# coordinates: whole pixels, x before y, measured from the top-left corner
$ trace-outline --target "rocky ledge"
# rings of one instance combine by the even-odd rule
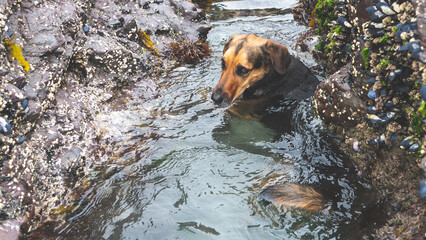
[[[425,2],[416,0],[363,0],[359,1],[349,0],[327,0],[309,1],[301,0],[299,5],[294,10],[296,19],[312,27],[301,39],[300,46],[310,49],[331,75],[318,86],[314,99],[314,103],[318,116],[324,120],[337,142],[354,161],[357,166],[360,176],[371,180],[372,184],[382,192],[382,199],[386,204],[389,216],[385,225],[380,227],[375,233],[364,239],[424,239],[426,183],[425,177],[426,165],[426,37]],[[317,43],[312,45],[312,39],[318,39]]]
[[[127,93],[122,88],[131,89],[130,98],[147,99],[157,96],[157,87],[150,77],[162,71],[165,60],[161,53],[180,42],[201,44],[199,40],[205,40],[210,27],[203,12],[188,0],[128,0],[120,1],[98,0],[42,0],[36,1],[18,0],[0,1],[0,111],[0,221],[0,239],[15,239],[28,233],[40,223],[50,219],[54,214],[69,210],[73,197],[70,189],[78,187],[76,179],[86,174],[88,170],[98,163],[101,157],[96,152],[99,130],[94,124],[94,118],[99,112],[106,111],[107,104],[118,95]]]

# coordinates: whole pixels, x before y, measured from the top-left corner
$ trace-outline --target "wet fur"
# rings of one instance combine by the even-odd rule
[[[298,184],[294,183],[285,183],[281,184],[273,185],[267,188],[259,195],[259,199],[273,204],[278,208],[284,208],[286,207],[303,209],[311,211],[317,211],[321,210],[325,208],[325,203],[322,195],[315,190],[311,187]]]
[[[262,38],[252,34],[248,35],[233,35],[230,41],[226,43],[223,52],[223,68],[221,77],[212,94],[212,98],[215,103],[223,106],[227,106],[239,99],[247,99],[263,97],[273,97],[279,95],[289,99],[301,100],[312,96],[319,81],[303,63],[288,53],[287,47],[271,40]],[[238,75],[238,70],[241,66],[249,70],[248,74],[244,76]]]
[[[230,41],[225,44],[223,52],[222,63],[222,75],[212,94],[212,98],[215,103],[224,106],[228,106],[238,100],[245,100],[240,102],[239,106],[244,108],[244,111],[239,110],[232,107],[227,110],[233,114],[245,118],[252,118],[251,111],[259,107],[265,107],[265,99],[272,98],[278,96],[288,99],[302,100],[312,96],[319,81],[302,62],[289,54],[287,47],[278,43],[250,34],[252,35],[233,35]],[[259,195],[259,198],[271,203],[279,208],[284,207],[300,208],[311,211],[317,211],[324,208],[324,201],[322,195],[310,187],[294,183],[283,183],[285,184],[274,185],[267,188]],[[241,75],[238,71],[242,67],[248,70],[247,74]]]

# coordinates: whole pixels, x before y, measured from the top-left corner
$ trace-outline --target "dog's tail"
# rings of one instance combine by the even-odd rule
[[[325,208],[325,202],[322,195],[315,190],[311,187],[298,184],[294,183],[284,183],[270,186],[261,192],[259,196],[259,200],[263,200],[271,203],[278,208],[286,207],[303,209],[311,211],[317,211],[321,210]]]

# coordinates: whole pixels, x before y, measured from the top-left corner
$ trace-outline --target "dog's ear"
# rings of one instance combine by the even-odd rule
[[[286,73],[287,69],[286,63],[289,56],[287,47],[281,44],[275,42],[271,40],[267,40],[266,47],[270,56],[271,62],[273,67],[276,71],[277,72],[282,75],[282,74]]]

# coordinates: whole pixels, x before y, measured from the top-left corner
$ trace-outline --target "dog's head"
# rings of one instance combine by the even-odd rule
[[[271,40],[265,39],[252,34],[248,35],[233,35],[230,41],[226,43],[223,51],[222,64],[222,74],[220,80],[213,90],[211,98],[217,104],[223,106],[227,106],[231,104],[242,95],[244,91],[260,82],[264,79],[272,76],[275,74],[282,75],[286,73],[286,64],[288,56],[288,49],[283,45],[277,43]]]

